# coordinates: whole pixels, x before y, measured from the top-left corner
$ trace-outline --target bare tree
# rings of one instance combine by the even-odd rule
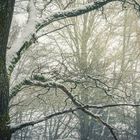
[[[94,10],[96,10],[105,6],[106,4],[114,2],[120,2],[123,4],[127,3],[128,4],[133,6],[133,8],[139,11],[139,4],[137,1],[131,0],[125,1],[113,0],[95,1],[76,8],[64,10],[56,12],[54,12],[50,15],[48,16],[42,21],[36,25],[35,30],[34,32],[30,34],[20,47],[16,54],[12,60],[10,65],[8,69],[8,73],[7,75],[6,64],[6,60],[7,44],[9,36],[9,31],[10,29],[13,12],[15,1],[13,0],[1,0],[0,5],[0,81],[0,132],[0,139],[3,140],[10,140],[11,138],[11,133],[13,133],[24,126],[32,125],[43,121],[51,117],[65,113],[73,111],[74,110],[68,110],[61,112],[56,113],[46,117],[40,120],[28,123],[22,123],[24,124],[18,126],[10,127],[8,127],[12,125],[7,125],[10,123],[9,112],[9,80],[14,69],[16,65],[19,61],[20,60],[22,55],[31,45],[35,43],[38,38],[38,34],[37,34],[40,30],[44,28],[50,24],[56,21],[70,17],[78,16]],[[67,94],[69,94],[71,99],[72,99],[76,106],[89,115],[97,119],[108,128],[114,137],[116,139],[117,139],[114,133],[113,132],[113,128],[97,116],[96,116],[86,109],[82,107],[79,103],[75,101],[69,92],[66,88],[58,84],[57,86]],[[51,0],[46,4],[49,4],[53,1]],[[23,81],[27,84],[29,82],[25,81]],[[31,0],[30,2],[34,2],[32,4],[35,2]]]

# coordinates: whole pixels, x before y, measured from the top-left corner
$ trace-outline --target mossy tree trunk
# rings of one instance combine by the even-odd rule
[[[10,130],[9,129],[7,125],[10,121],[9,114],[9,107],[8,109],[9,103],[9,82],[6,67],[6,55],[7,45],[11,23],[13,12],[13,11],[15,0],[0,0],[0,140],[10,140],[11,138]]]

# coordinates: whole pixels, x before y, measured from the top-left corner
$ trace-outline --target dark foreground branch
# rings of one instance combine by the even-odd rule
[[[54,113],[50,115],[44,117],[40,119],[33,121],[28,121],[20,124],[14,125],[10,124],[9,126],[10,126],[11,133],[15,133],[17,130],[21,130],[23,128],[30,126],[34,126],[34,125],[42,122],[50,119],[53,117],[68,113],[71,113],[78,110],[79,109],[81,108],[76,108],[74,109],[70,109],[59,112]]]
[[[51,118],[55,116],[61,115],[65,113],[68,113],[73,112],[78,110],[82,110],[84,112],[88,115],[92,117],[99,122],[105,126],[110,130],[110,132],[114,138],[116,140],[117,140],[117,138],[114,132],[114,128],[107,123],[101,118],[97,115],[96,115],[89,110],[90,109],[102,109],[112,107],[116,107],[125,106],[136,107],[140,106],[140,105],[130,104],[118,104],[102,105],[86,105],[82,104],[77,100],[75,98],[69,90],[62,84],[57,82],[52,81],[48,81],[45,77],[42,78],[33,80],[25,80],[23,85],[32,86],[42,87],[45,88],[57,88],[64,92],[77,108],[75,109],[66,110],[61,112],[58,112],[35,121],[31,121],[14,126],[12,127],[11,125],[11,132],[13,133],[18,130],[28,126],[34,125],[38,123],[42,122]],[[22,89],[22,83],[19,87],[19,91],[21,87]]]
[[[53,117],[54,117],[65,114],[70,113],[72,113],[78,110],[87,109],[95,108],[96,109],[102,109],[110,107],[126,106],[136,107],[140,106],[140,105],[130,104],[113,104],[109,105],[87,105],[80,107],[78,107],[74,109],[70,109],[59,112],[54,113],[50,115],[44,117],[40,119],[32,121],[29,121],[15,125],[10,124],[11,133],[13,133],[17,131],[22,129],[23,128],[30,126],[34,126],[34,125],[50,119]],[[89,112],[85,112],[88,114],[91,116],[92,115],[93,117],[93,114],[89,114]],[[98,117],[97,115],[96,118]],[[95,118],[95,115],[94,116]]]

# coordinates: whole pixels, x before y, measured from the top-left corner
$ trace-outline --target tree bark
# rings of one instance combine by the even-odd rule
[[[10,122],[9,113],[9,107],[8,109],[9,103],[9,82],[6,67],[6,55],[7,45],[9,33],[10,28],[11,24],[12,16],[13,16],[13,12],[15,0],[0,0],[0,140],[9,140],[11,139],[11,135],[9,127],[6,125]]]

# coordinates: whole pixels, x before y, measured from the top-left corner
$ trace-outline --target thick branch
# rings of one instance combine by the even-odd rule
[[[77,107],[88,115],[92,117],[96,120],[103,124],[105,126],[110,130],[110,132],[115,140],[117,140],[117,138],[113,130],[113,127],[112,127],[103,120],[97,115],[94,114],[85,108],[84,107],[83,105],[76,100],[73,96],[71,92],[69,92],[65,86],[61,84],[53,82],[43,82],[45,83],[34,81],[36,82],[29,81],[29,83],[28,81],[29,85],[34,85],[43,87],[47,88],[46,87],[56,88],[56,87],[62,90],[71,100],[76,107],[77,105]]]
[[[38,120],[25,122],[20,124],[14,125],[10,124],[9,126],[10,126],[11,133],[13,133],[17,131],[17,130],[21,130],[21,129],[29,126],[33,126],[34,125],[42,122],[52,118],[53,117],[68,113],[70,113],[78,110],[80,108],[74,108],[76,109],[63,110],[65,111],[57,112],[55,113],[44,117]]]
[[[31,33],[30,38],[29,36],[29,40],[25,41],[24,43],[14,57],[11,61],[11,63],[8,68],[9,72],[9,76],[10,76],[14,69],[16,65],[19,61],[21,57],[30,46],[35,43],[37,39],[36,35],[38,31],[39,31],[43,28],[52,23],[55,21],[62,20],[60,19],[65,19],[71,17],[79,16],[83,14],[88,13],[88,12],[96,10],[111,2],[118,1],[120,0],[103,0],[105,1],[98,2],[94,2],[87,4],[84,5],[78,8],[76,8],[55,12],[49,16],[42,22],[38,24],[37,24],[36,28],[36,32],[35,33]]]
[[[76,107],[77,105],[77,109],[80,109],[81,110],[90,116],[97,120],[109,129],[115,140],[117,140],[117,138],[114,132],[113,133],[114,128],[112,127],[98,116],[99,115],[96,115],[89,111],[88,109],[92,108],[97,109],[102,109],[110,107],[114,107],[125,106],[137,107],[140,106],[140,105],[130,104],[119,104],[103,105],[84,105],[79,102],[73,97],[72,93],[68,91],[68,90],[63,84],[51,81],[48,82],[47,79],[46,80],[44,76],[43,78],[41,78],[37,80],[38,79],[31,81],[33,80],[27,80],[24,82],[24,86],[26,83],[26,85],[33,86],[37,86],[45,88],[58,88],[64,92],[71,100]],[[13,129],[12,131],[15,131],[27,126],[36,124],[41,122],[45,120],[44,117],[43,119],[35,121],[31,121],[31,122],[24,123],[21,125]],[[60,114],[62,113],[58,113],[58,115]],[[54,116],[53,113],[52,115]],[[73,111],[75,111],[74,109]]]
[[[52,14],[43,21],[45,22],[38,24],[37,32],[38,31],[49,24],[55,21],[61,20],[64,19],[71,17],[73,17],[81,15],[89,12],[92,11],[96,10],[102,7],[111,2],[118,1],[120,0],[105,0],[103,1],[99,1],[86,4],[78,8],[76,8],[65,10],[59,11]]]
[[[53,117],[68,113],[72,113],[78,110],[87,109],[93,108],[100,109],[111,107],[124,106],[130,106],[135,107],[140,106],[140,105],[130,104],[112,104],[110,105],[87,105],[80,107],[78,107],[74,109],[70,109],[59,112],[54,113],[50,115],[44,117],[38,120],[32,121],[28,121],[20,124],[14,125],[10,125],[11,132],[13,133],[17,131],[17,130],[21,130],[21,129],[29,126],[33,126],[34,125],[42,122],[52,118]],[[89,114],[89,111],[88,114],[90,115],[92,114]],[[93,114],[92,115],[93,117]]]

